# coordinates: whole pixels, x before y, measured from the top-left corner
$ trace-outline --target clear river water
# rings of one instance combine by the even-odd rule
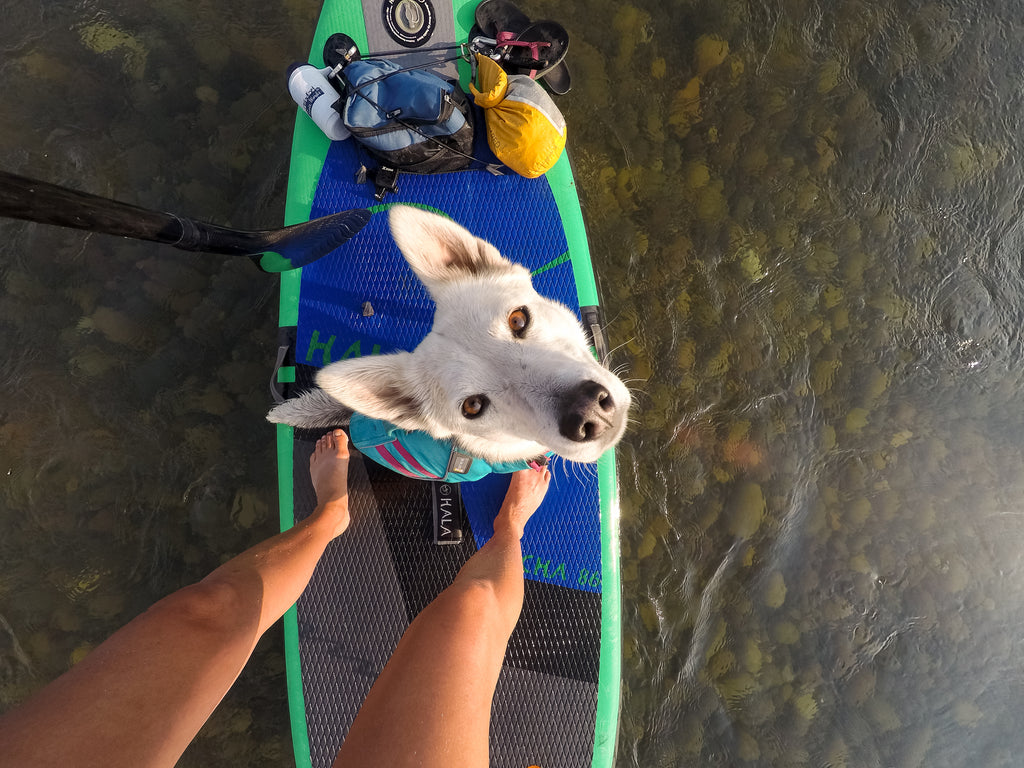
[[[1021,765],[1024,613],[1024,277],[1024,14],[1011,0],[928,2],[697,0],[530,0],[523,8],[569,28],[573,91],[560,99],[615,355],[635,393],[634,423],[620,451],[624,644],[619,766],[997,767]],[[263,420],[276,333],[276,281],[241,260],[0,220],[0,711],[9,708],[62,671],[152,602],[276,531],[273,431]],[[143,205],[246,229],[279,227],[295,109],[283,86],[286,65],[306,56],[319,5],[312,0],[150,0],[10,0],[0,29],[0,168]],[[271,631],[228,697],[183,758],[182,765],[288,766],[291,760],[280,632]]]

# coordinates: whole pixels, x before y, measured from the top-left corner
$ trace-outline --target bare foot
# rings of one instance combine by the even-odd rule
[[[336,429],[331,433],[325,434],[317,443],[310,457],[310,475],[318,503],[314,514],[323,514],[336,518],[335,536],[339,535],[348,527],[349,521],[347,482],[347,475],[349,455],[348,440],[346,433],[340,429]]]
[[[541,470],[525,469],[514,473],[504,500],[494,523],[496,532],[500,527],[509,526],[517,539],[521,539],[527,522],[540,505],[547,491],[551,477],[549,469],[545,466]]]

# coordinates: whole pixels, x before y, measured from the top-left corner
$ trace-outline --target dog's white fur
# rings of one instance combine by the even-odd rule
[[[318,388],[273,408],[267,420],[315,429],[345,423],[350,409],[409,430],[420,430],[440,439],[452,439],[464,452],[492,462],[527,460],[549,451],[574,461],[592,462],[623,436],[631,396],[622,381],[595,360],[578,319],[568,308],[535,292],[527,269],[506,259],[492,246],[446,218],[407,206],[393,207],[389,222],[397,244],[416,275],[422,280],[437,306],[432,329],[414,351],[343,360],[328,365],[316,375]],[[483,395],[489,404],[473,419],[462,413],[465,399]],[[528,326],[520,335],[510,317],[522,308],[528,317]]]

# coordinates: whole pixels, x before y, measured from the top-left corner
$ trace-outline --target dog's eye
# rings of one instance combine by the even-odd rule
[[[462,412],[465,417],[469,419],[473,419],[479,417],[484,411],[489,403],[488,397],[481,395],[473,395],[465,399],[462,404]]]
[[[525,307],[521,307],[511,312],[508,318],[508,324],[510,329],[515,337],[520,338],[524,335],[527,328],[530,322],[530,316]]]

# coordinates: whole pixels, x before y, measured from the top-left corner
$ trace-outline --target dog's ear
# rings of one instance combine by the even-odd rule
[[[336,362],[319,371],[316,376],[316,384],[333,398],[350,408],[372,418],[382,419],[407,430],[423,430],[427,426],[423,414],[423,399],[416,394],[422,383],[411,372],[408,364],[412,354],[407,352],[354,358]]]
[[[505,273],[522,268],[502,256],[493,245],[477,237],[450,219],[410,206],[395,206],[390,210],[389,223],[396,243],[413,270],[431,292],[438,285],[466,276],[474,276],[497,271]]]

